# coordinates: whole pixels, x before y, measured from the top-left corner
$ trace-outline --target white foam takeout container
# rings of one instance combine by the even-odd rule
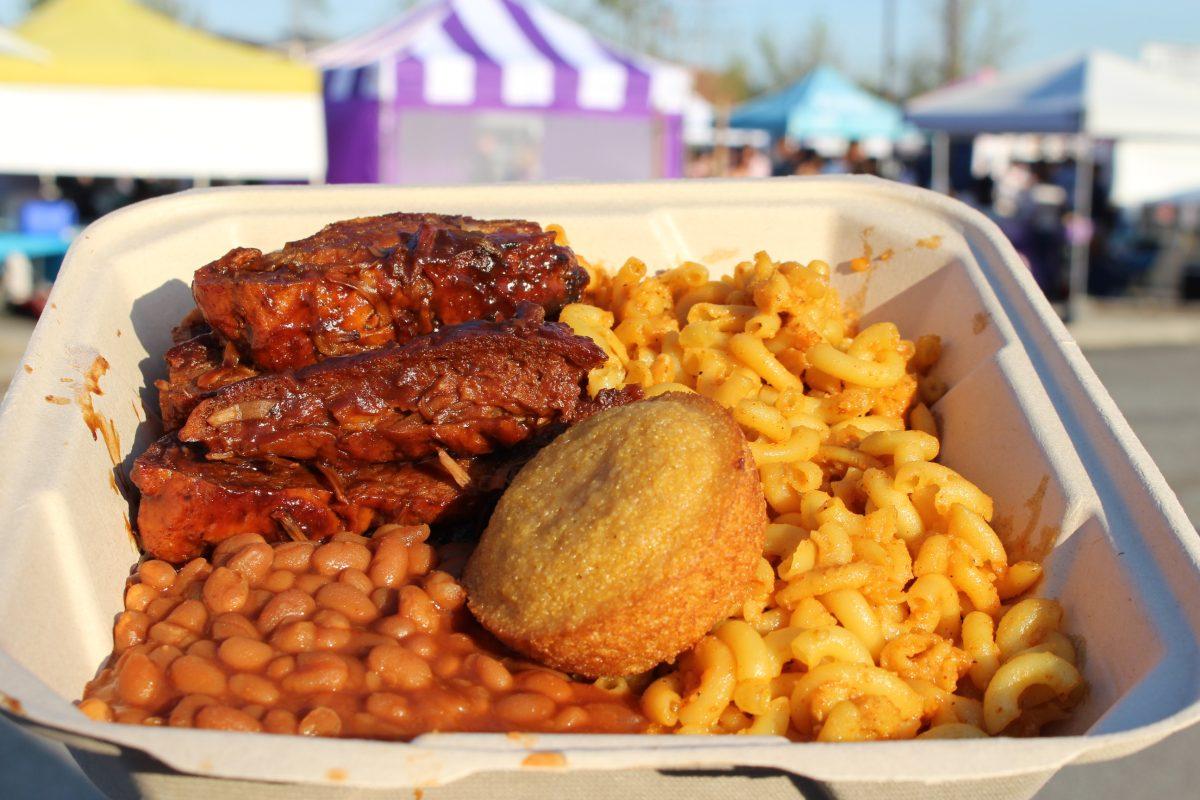
[[[1114,758],[1137,751],[1200,718],[1200,542],[1173,494],[999,230],[974,210],[939,195],[871,179],[821,179],[767,181],[433,188],[352,187],[219,189],[186,193],[120,210],[87,229],[75,243],[0,413],[0,516],[4,521],[0,577],[0,697],[14,717],[75,745],[159,774],[178,773],[228,779],[381,789],[440,786],[475,773],[514,771],[533,782],[551,770],[644,769],[647,781],[664,779],[653,770],[713,770],[735,766],[777,769],[820,782],[839,796],[936,796],[986,790],[991,797],[1028,796],[1065,764]],[[724,271],[761,248],[781,259],[824,259],[835,265],[836,285],[867,321],[893,320],[906,336],[938,333],[946,346],[939,373],[951,388],[935,408],[944,428],[943,460],[994,496],[998,527],[1013,557],[1047,557],[1043,592],[1063,601],[1069,633],[1080,638],[1090,693],[1075,715],[1049,738],[796,745],[779,738],[709,737],[426,735],[409,744],[163,729],[92,722],[70,705],[111,650],[111,622],[122,607],[123,584],[138,556],[127,528],[128,505],[113,479],[157,434],[153,380],[161,376],[171,328],[192,305],[188,285],[193,270],[238,245],[273,249],[335,220],[399,209],[519,217],[564,225],[577,252],[612,267],[637,254],[655,270],[692,258]],[[121,464],[115,465],[103,435],[93,438],[78,400],[90,400]],[[110,365],[90,394],[84,375],[99,355]],[[866,273],[850,272],[848,260],[868,254],[876,260]],[[153,776],[135,782],[141,791],[156,792]]]

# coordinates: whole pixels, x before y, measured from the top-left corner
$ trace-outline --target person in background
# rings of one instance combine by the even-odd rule
[[[703,178],[712,177],[715,173],[714,154],[712,150],[708,148],[694,150],[690,155],[685,166],[685,176],[691,178]]]
[[[805,148],[800,151],[794,173],[796,175],[804,176],[809,175],[821,175],[825,170],[825,163],[817,151],[811,148]]]
[[[97,219],[135,201],[135,181],[132,177],[123,176],[108,180],[97,182],[92,195],[92,203]]]
[[[870,161],[858,140],[850,140],[844,153],[840,158],[829,161],[825,168],[826,174],[877,174],[877,166],[876,173],[866,173],[870,167]]]
[[[1034,277],[1048,298],[1052,300],[1062,300],[1066,293],[1066,274],[1064,258],[1065,232],[1063,222],[1068,200],[1066,191],[1054,182],[1050,165],[1044,161],[1037,161],[1030,168],[1031,179],[1026,189],[1017,195],[1015,215],[1017,223],[1026,229],[1028,248],[1026,252]]]
[[[43,179],[40,183],[38,196],[23,203],[19,208],[17,217],[18,231],[26,236],[69,240],[77,231],[80,220],[78,210],[72,201],[65,198],[53,180]],[[10,305],[27,308],[37,302],[40,294],[43,301],[49,285],[56,277],[62,262],[62,256],[51,256],[34,260],[21,250],[15,250],[3,261],[3,295]]]
[[[86,224],[96,220],[100,215],[94,203],[94,196],[96,192],[96,180],[89,176],[64,176],[57,178],[56,183],[64,198],[72,202],[76,207],[81,223]]]
[[[773,150],[771,175],[775,177],[794,175],[799,164],[799,149],[794,141],[785,136],[776,140]]]
[[[731,177],[744,177],[749,178],[770,177],[772,173],[770,158],[760,150],[750,145],[744,145],[739,149],[730,173]]]
[[[74,202],[64,196],[53,180],[41,180],[37,198],[28,200],[22,204],[18,212],[18,229],[23,233],[37,235],[53,236],[70,239],[75,233],[80,221],[80,214]]]
[[[514,157],[509,179],[521,181],[536,180],[541,176],[541,156],[539,143],[529,138],[519,145]]]
[[[0,175],[0,230],[16,229],[17,223],[17,217],[20,207],[26,202],[37,197],[41,189],[37,178],[30,176]]]
[[[503,156],[498,138],[490,131],[484,130],[477,135],[471,157],[470,181],[474,183],[493,183],[502,181],[505,177],[504,172],[505,168]]]
[[[891,178],[900,183],[917,186],[922,185],[919,164],[921,156],[919,154],[914,156],[897,156],[895,162],[895,175]]]
[[[995,182],[989,172],[981,175],[973,175],[971,186],[960,198],[969,205],[985,214],[992,215],[995,201]]]
[[[1121,222],[1119,212],[1111,201],[1111,186],[1110,171],[1104,163],[1097,163],[1094,168],[1093,184],[1091,201],[1092,235],[1089,245],[1089,292],[1097,294],[1111,294],[1126,290],[1130,278],[1114,262],[1112,255],[1113,240]]]
[[[874,157],[869,157],[864,159],[852,169],[852,174],[861,175],[865,175],[880,176],[880,167],[878,159]]]

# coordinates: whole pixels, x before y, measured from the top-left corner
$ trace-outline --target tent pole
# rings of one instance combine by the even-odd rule
[[[713,162],[714,176],[722,177],[728,175],[730,158],[729,147],[728,143],[730,126],[731,106],[730,102],[720,102],[715,107],[714,143]]]
[[[1074,214],[1078,218],[1080,227],[1071,246],[1068,279],[1068,295],[1066,309],[1066,321],[1077,321],[1085,311],[1087,293],[1090,245],[1093,233],[1091,204],[1094,178],[1094,144],[1091,138],[1084,136],[1077,150],[1074,195]]]
[[[948,133],[943,131],[938,131],[933,134],[932,141],[932,164],[931,187],[934,191],[945,194],[950,194],[950,176],[949,172],[950,148],[950,137]]]

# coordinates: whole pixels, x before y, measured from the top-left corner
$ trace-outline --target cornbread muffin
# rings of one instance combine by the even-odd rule
[[[764,544],[766,509],[758,473],[739,426],[720,405],[697,395],[670,392],[653,399],[607,410],[566,431],[525,466],[504,494],[463,574],[470,609],[484,626],[509,646],[550,666],[584,676],[623,675],[644,671],[686,649],[744,600]]]

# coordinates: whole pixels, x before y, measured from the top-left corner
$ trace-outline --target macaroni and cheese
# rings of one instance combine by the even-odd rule
[[[660,668],[641,696],[642,711],[662,732],[780,734],[796,740],[846,741],[919,737],[946,738],[1036,733],[1044,724],[1063,717],[1084,691],[1072,642],[1061,632],[1062,608],[1053,600],[1025,596],[1042,576],[1039,563],[1010,560],[992,526],[993,501],[979,486],[936,460],[939,450],[937,419],[930,409],[947,387],[930,374],[942,351],[938,336],[904,339],[894,323],[878,322],[858,330],[830,282],[830,266],[824,262],[776,262],[761,252],[718,279],[694,262],[651,276],[642,262],[632,258],[611,277],[593,269],[587,302],[566,306],[560,319],[604,348],[608,361],[590,375],[590,391],[638,384],[649,394],[697,392],[727,407],[750,441],[769,506],[770,522],[752,596],[734,617],[720,623],[664,673]]]

